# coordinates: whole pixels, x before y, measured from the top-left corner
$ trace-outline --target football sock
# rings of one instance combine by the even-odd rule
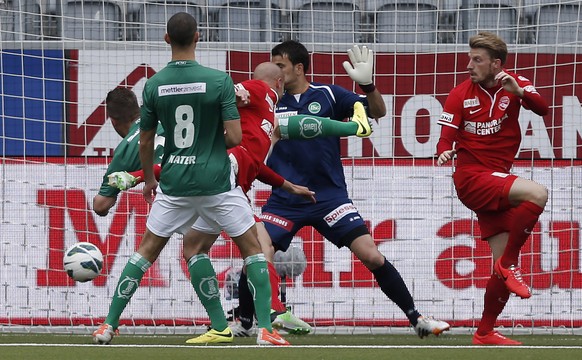
[[[505,269],[512,265],[517,265],[520,251],[538,220],[539,217],[543,211],[543,208],[529,201],[525,201],[514,209],[512,219],[512,224],[509,230],[509,238],[501,260],[501,264]]]
[[[279,119],[279,127],[282,139],[311,139],[317,137],[345,136],[356,135],[358,128],[358,124],[351,121],[344,122],[321,117],[305,115],[295,115],[287,118],[283,118]]]
[[[503,310],[509,298],[510,293],[507,289],[503,280],[499,278],[496,274],[492,274],[492,275],[487,283],[484,298],[484,308],[481,320],[476,331],[478,335],[483,336],[492,331],[493,331],[496,320]]]
[[[218,331],[224,331],[228,325],[220,299],[219,286],[215,271],[207,254],[199,254],[191,257],[188,262],[188,267],[191,283],[195,290],[210,319],[212,328]]]
[[[243,271],[240,276],[238,289],[239,293],[239,319],[243,327],[247,330],[251,328],[253,324],[254,314],[254,306],[253,297],[250,291],[249,287],[246,273]]]
[[[381,289],[389,299],[393,301],[405,314],[409,320],[412,326],[416,326],[418,319],[421,315],[416,309],[413,299],[404,281],[399,273],[393,265],[385,259],[384,264],[378,268],[372,270],[376,280]]]
[[[287,311],[286,307],[281,301],[279,297],[279,290],[280,278],[276,271],[275,267],[271,262],[267,262],[269,274],[270,283],[271,287],[271,308],[277,312],[283,312]]]
[[[132,254],[121,274],[116,287],[105,323],[109,324],[116,330],[119,326],[119,320],[122,313],[133,295],[139,286],[144,274],[152,264],[137,252]]]
[[[265,328],[270,332],[272,332],[271,320],[270,316],[271,308],[271,293],[267,263],[267,262],[263,253],[249,256],[243,260],[246,267],[249,289],[253,297],[255,312],[259,328]]]

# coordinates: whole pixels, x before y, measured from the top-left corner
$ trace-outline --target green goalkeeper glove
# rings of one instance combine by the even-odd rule
[[[366,46],[359,47],[358,45],[354,45],[352,49],[347,49],[348,56],[351,62],[345,61],[342,63],[344,68],[352,80],[361,85],[369,85],[373,83],[372,77],[373,69],[373,51],[368,49]]]

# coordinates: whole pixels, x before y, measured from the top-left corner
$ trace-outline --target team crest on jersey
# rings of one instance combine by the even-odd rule
[[[508,96],[504,96],[499,100],[498,107],[499,109],[503,111],[509,106],[510,100]]]
[[[302,138],[308,139],[316,137],[322,133],[322,126],[321,121],[315,118],[309,117],[304,117],[300,122],[300,131]]]
[[[466,108],[478,106],[480,105],[479,99],[476,97],[472,99],[465,99],[463,105],[464,108]]]
[[[314,103],[310,103],[308,107],[308,111],[313,114],[316,114],[320,112],[321,108],[321,107],[320,103],[316,102],[312,102]]]

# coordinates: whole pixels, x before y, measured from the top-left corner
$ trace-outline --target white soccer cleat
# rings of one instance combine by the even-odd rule
[[[137,178],[125,171],[121,171],[117,172],[114,172],[107,176],[109,180],[108,184],[113,187],[117,188],[120,190],[126,190],[131,188],[135,186],[137,182]]]
[[[310,325],[305,322],[297,317],[289,311],[284,312],[276,316],[272,323],[272,326],[280,330],[283,330],[291,334],[298,335],[305,335],[310,333],[312,329]]]
[[[235,337],[249,337],[254,334],[253,333],[253,329],[245,329],[240,321],[236,321],[229,324],[229,327],[232,333]]]
[[[431,317],[424,317],[422,316],[418,318],[418,324],[414,327],[415,331],[420,338],[423,338],[431,334],[438,336],[443,332],[450,329],[450,325],[446,322],[435,319]]]
[[[119,333],[118,330],[114,330],[112,326],[104,323],[92,334],[93,338],[93,341],[97,344],[104,344],[102,345],[108,344],[112,341],[113,337]]]

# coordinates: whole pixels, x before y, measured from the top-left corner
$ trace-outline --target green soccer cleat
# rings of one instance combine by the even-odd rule
[[[211,329],[204,334],[194,338],[189,339],[185,342],[188,344],[203,344],[226,343],[233,343],[234,336],[229,327],[226,328],[226,329],[220,332],[216,330]]]
[[[109,185],[123,191],[129,189],[133,187],[137,184],[137,178],[125,171],[121,171],[117,172],[114,172],[107,176],[109,180],[108,183]]]
[[[351,121],[358,124],[358,129],[356,135],[359,137],[367,137],[371,135],[372,131],[371,124],[369,120],[363,105],[361,102],[355,102],[353,108],[353,115]]]
[[[290,334],[297,335],[305,335],[309,334],[312,330],[311,326],[291,313],[289,310],[285,312],[277,315],[275,319],[273,320],[272,325],[275,329],[283,330]]]

